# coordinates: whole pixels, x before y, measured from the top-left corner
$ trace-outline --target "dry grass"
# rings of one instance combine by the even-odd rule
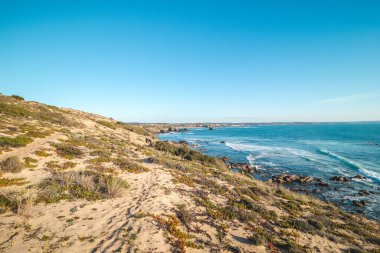
[[[120,180],[120,179],[109,175],[104,177],[103,176],[104,184],[106,187],[107,193],[110,198],[118,197],[122,196],[123,193],[126,187],[126,185],[124,181]]]
[[[36,194],[34,191],[28,190],[29,191],[17,192],[10,192],[3,194],[11,203],[10,205],[14,208],[14,211],[19,215],[25,217],[31,217],[32,215],[32,208],[35,202],[36,198]]]

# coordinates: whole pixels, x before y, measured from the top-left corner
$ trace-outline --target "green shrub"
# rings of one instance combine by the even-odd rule
[[[50,135],[52,133],[49,131],[42,131],[30,130],[32,131],[28,131],[25,135],[25,136],[33,138],[44,138]]]
[[[114,123],[102,120],[98,121],[96,121],[97,123],[104,126],[112,129],[115,130],[117,127]]]
[[[26,181],[25,183],[24,178],[0,178],[0,187],[15,186],[13,185],[18,186],[26,184]]]
[[[90,154],[92,156],[107,157],[109,157],[111,154],[111,152],[107,150],[103,149],[96,149],[98,150],[91,151]]]
[[[140,135],[149,136],[151,137],[152,135],[153,134],[144,128],[140,126],[136,125],[129,124],[121,122],[117,122],[117,124],[121,126],[125,129],[136,133]]]
[[[47,157],[52,155],[48,153],[47,154],[46,150],[38,150],[34,152],[34,154],[40,157]]]
[[[149,171],[147,168],[136,163],[128,160],[124,158],[118,158],[116,159],[112,162],[120,168],[120,169],[125,170],[129,172],[136,173],[146,172]]]
[[[9,104],[1,102],[0,103],[0,113],[3,114],[16,117],[26,117],[33,116],[34,114],[33,112],[22,107],[14,104]]]
[[[3,172],[7,172],[16,173],[21,172],[24,167],[23,162],[22,164],[20,160],[18,157],[14,156],[12,156],[3,161],[0,165],[1,169]]]
[[[159,141],[155,143],[155,147],[157,150],[167,152],[172,154],[173,155],[178,156],[187,160],[192,161],[194,160],[205,163],[217,164],[217,162],[215,158],[205,155],[198,151],[192,149],[186,144],[172,144],[168,142],[160,141]]]
[[[38,166],[34,163],[36,163],[39,161],[35,159],[30,157],[25,157],[24,159],[24,163],[26,168],[34,168]]]
[[[0,194],[0,214],[5,212],[9,210],[14,208],[15,206],[15,205],[9,198],[2,194]]]
[[[127,188],[127,183],[123,180],[110,175],[106,175],[99,173],[87,171],[74,172],[73,170],[68,172],[54,172],[50,178],[44,180],[39,186],[40,191],[38,202],[55,203],[61,200],[72,200],[79,199],[94,200],[103,199],[111,197],[116,197],[120,196],[124,189]]]
[[[24,98],[20,96],[16,95],[12,95],[11,97],[17,100],[24,101]]]
[[[310,218],[307,221],[308,223],[317,229],[320,230],[324,228],[324,224],[320,221],[316,219]]]
[[[266,243],[271,241],[271,237],[264,229],[260,227],[256,227],[254,232],[253,233],[249,238],[249,239],[253,244],[257,245],[261,245],[266,244]]]
[[[23,147],[32,142],[32,139],[28,137],[24,136],[18,136],[13,138],[11,137],[0,137],[0,147]]]

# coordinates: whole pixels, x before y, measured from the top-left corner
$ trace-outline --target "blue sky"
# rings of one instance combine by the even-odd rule
[[[380,1],[306,1],[202,0],[172,1],[168,0],[136,1],[121,0],[107,1],[14,1],[0,0],[0,92],[7,94],[19,94],[28,99],[64,107],[69,107],[105,115],[124,121],[155,122],[199,122],[212,121],[235,122],[280,121],[335,121],[380,120]]]

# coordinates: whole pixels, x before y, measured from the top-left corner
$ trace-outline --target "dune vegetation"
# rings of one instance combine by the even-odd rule
[[[207,156],[183,143],[161,142],[152,132],[140,125],[128,124],[98,115],[26,101],[21,96],[0,96],[0,252],[194,252],[380,252],[380,227],[378,222],[367,219],[359,215],[344,212],[334,205],[303,194],[293,192],[274,183],[258,181],[248,174],[231,172],[220,159]]]

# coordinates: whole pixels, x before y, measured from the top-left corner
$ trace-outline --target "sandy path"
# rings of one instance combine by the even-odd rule
[[[54,142],[58,140],[59,138],[63,138],[65,136],[61,133],[55,133],[45,138],[38,138],[34,139],[32,143],[30,143],[24,147],[14,149],[14,150],[0,154],[0,161],[12,156],[17,156],[21,159],[36,151],[42,147],[44,145],[49,142]]]
[[[6,227],[11,228],[10,224],[20,224],[24,221],[21,217],[0,215],[0,252],[6,248],[6,252],[39,252],[42,246],[48,248],[53,247],[55,252],[138,252],[164,252],[170,252],[170,246],[167,242],[162,230],[160,230],[150,217],[136,219],[135,214],[142,213],[169,214],[180,197],[174,190],[174,185],[170,174],[158,168],[153,168],[148,172],[137,174],[130,173],[119,175],[128,181],[130,186],[123,197],[115,199],[110,199],[93,202],[84,200],[72,202],[63,201],[52,205],[38,205],[33,208],[33,218],[27,221],[33,229],[29,231],[20,231],[20,228],[16,229],[2,230]],[[44,241],[40,240],[45,235],[49,236],[50,240]],[[165,193],[164,187],[173,190],[170,194]],[[64,237],[70,238],[63,242]],[[74,218],[73,222],[67,221]],[[81,239],[88,237],[93,239]]]

